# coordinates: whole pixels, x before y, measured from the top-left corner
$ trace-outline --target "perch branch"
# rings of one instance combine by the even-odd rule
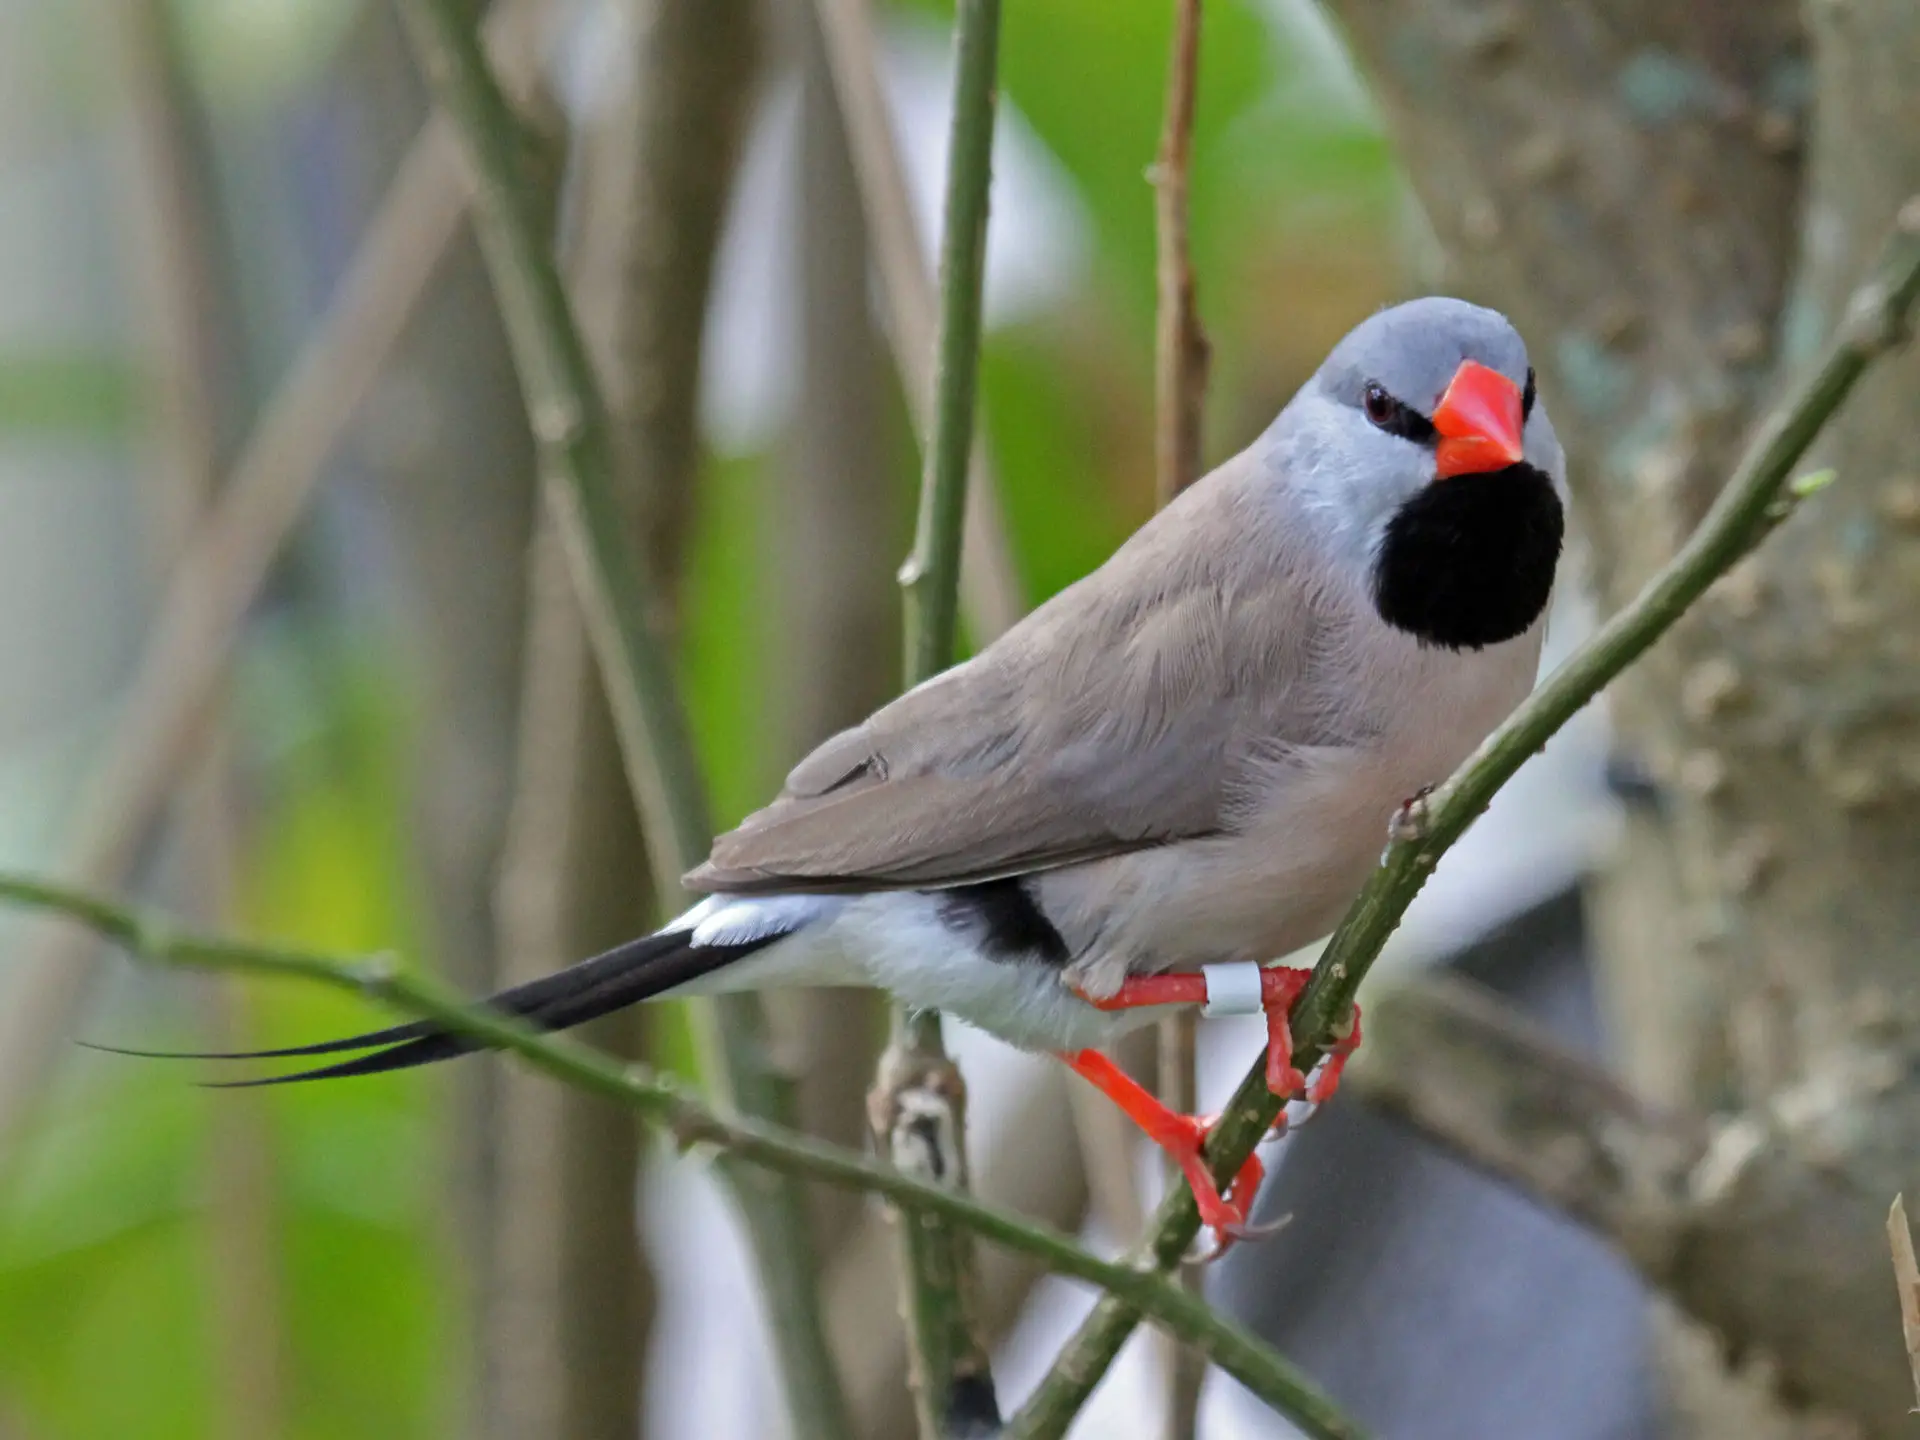
[[[1710,586],[1779,524],[1817,486],[1791,483],[1794,467],[1873,361],[1902,343],[1920,290],[1920,201],[1909,201],[1879,263],[1851,299],[1837,334],[1821,364],[1761,426],[1736,471],[1685,545],[1639,594],[1542,684],[1422,806],[1417,836],[1390,841],[1379,865],[1330,940],[1292,1017],[1302,1067],[1318,1063],[1381,947],[1439,859],[1521,765],[1609,682],[1657,641]],[[1061,1436],[1094,1388],[1138,1319],[1124,1299],[1103,1298],[1009,1427],[1010,1440]],[[1222,1116],[1207,1147],[1218,1177],[1230,1177],[1270,1127],[1281,1108],[1265,1087],[1263,1063],[1255,1063]],[[1191,1193],[1179,1190],[1160,1207],[1153,1231],[1137,1254],[1137,1263],[1166,1271],[1178,1263],[1199,1228]]]
[[[947,1185],[920,1180],[876,1161],[754,1118],[725,1114],[644,1066],[622,1064],[564,1036],[539,1032],[498,1011],[465,1005],[438,983],[400,971],[388,957],[359,962],[319,953],[198,936],[176,928],[165,919],[74,888],[0,872],[0,901],[67,917],[138,956],[167,967],[305,980],[369,998],[409,1016],[430,1020],[485,1047],[512,1051],[548,1075],[626,1105],[671,1136],[683,1150],[703,1145],[765,1170],[878,1194],[916,1215],[932,1215],[1035,1259],[1050,1270],[1126,1297],[1134,1308],[1194,1345],[1315,1440],[1347,1440],[1362,1433],[1266,1343],[1150,1271],[1097,1258],[1052,1228],[985,1204]]]

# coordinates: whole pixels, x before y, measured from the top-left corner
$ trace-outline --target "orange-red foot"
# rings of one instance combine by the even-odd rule
[[[1203,1152],[1211,1122],[1170,1110],[1106,1056],[1094,1050],[1061,1053],[1061,1059],[1115,1102],[1144,1132],[1177,1162],[1194,1195],[1202,1223],[1216,1233],[1216,1256],[1225,1252],[1235,1240],[1254,1237],[1258,1232],[1249,1223],[1250,1210],[1264,1177],[1264,1166],[1257,1156],[1249,1156],[1224,1193],[1217,1187]]]
[[[1264,1166],[1257,1156],[1249,1156],[1224,1193],[1217,1186],[1203,1153],[1210,1122],[1170,1110],[1099,1051],[1062,1052],[1061,1059],[1113,1100],[1141,1129],[1176,1161],[1194,1194],[1202,1223],[1216,1233],[1215,1255],[1224,1254],[1235,1240],[1254,1237],[1260,1232],[1249,1224],[1250,1210],[1264,1177]]]

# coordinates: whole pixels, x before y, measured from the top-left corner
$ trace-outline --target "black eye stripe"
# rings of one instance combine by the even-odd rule
[[[1530,366],[1527,371],[1525,384],[1522,397],[1522,407],[1523,423],[1530,418],[1536,399],[1536,378],[1534,369]]]
[[[1422,445],[1431,444],[1437,440],[1437,432],[1429,419],[1392,396],[1376,382],[1368,382],[1363,390],[1362,407],[1370,422],[1383,431]]]

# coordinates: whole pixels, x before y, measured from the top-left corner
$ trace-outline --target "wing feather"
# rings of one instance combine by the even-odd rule
[[[980,655],[898,698],[862,724],[830,738],[796,766],[777,800],[716,841],[710,859],[687,878],[694,889],[732,892],[942,887],[1052,868],[1213,833],[1231,825],[1240,767],[1289,743],[1326,744],[1322,705],[1326,631],[1341,624],[1341,607],[1323,591],[1244,456],[1197,485],[1135,535],[1107,565],[1049,601]]]

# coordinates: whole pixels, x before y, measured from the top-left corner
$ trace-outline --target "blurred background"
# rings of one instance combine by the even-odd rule
[[[655,904],[592,667],[536,496],[531,440],[483,268],[461,218],[465,189],[389,6],[372,0],[0,0],[0,863],[141,896],[207,927],[348,954],[391,951],[474,992],[566,962],[649,925]],[[72,1041],[195,1048],[289,1044],[377,1024],[379,1015],[310,986],[218,983],[139,969],[46,923],[4,916],[0,941],[0,1440],[780,1436],[784,1426],[750,1268],[723,1192],[614,1112],[498,1063],[253,1095],[197,1090],[195,1068],[90,1054]],[[616,422],[634,529],[674,586],[672,629],[718,820],[729,824],[770,794],[791,761],[898,685],[897,566],[908,546],[919,461],[885,286],[813,12],[799,1],[500,0],[490,27]],[[974,555],[967,623],[974,643],[1097,563],[1153,509],[1153,191],[1171,9],[1165,0],[1010,0],[1005,13],[980,434],[1002,545]],[[1237,1250],[1207,1281],[1387,1436],[1656,1436],[1638,1282],[1595,1240],[1414,1142],[1354,1101],[1268,1154],[1279,1240]],[[1339,37],[1308,0],[1209,0],[1191,189],[1194,262],[1214,356],[1205,435],[1209,464],[1255,436],[1343,331],[1380,304],[1446,284],[1441,252]],[[1455,965],[1587,1046],[1598,1034],[1575,886],[1619,830],[1602,719],[1588,715],[1553,744],[1441,869],[1382,972]],[[1117,1249],[1159,1192],[1159,1166],[1044,1064],[961,1030],[979,1188]],[[823,1192],[814,1211],[832,1339],[864,1437],[911,1435],[887,1228],[873,1206]],[[950,66],[943,0],[889,0],[874,7],[884,89],[919,237],[937,232]],[[799,1075],[807,1128],[855,1146],[884,1013],[867,994],[778,998],[776,1048]],[[990,1253],[982,1277],[1002,1397],[1019,1398],[1091,1298]],[[1161,1436],[1166,1353],[1139,1336],[1081,1423],[1085,1436]],[[697,1049],[684,1010],[669,1003],[601,1027],[596,1040],[693,1076]],[[1201,1402],[1204,1436],[1283,1436],[1286,1427],[1216,1376]],[[1225,1021],[1204,1030],[1202,1099],[1224,1096],[1259,1040]],[[1552,624],[1555,655],[1590,628],[1580,551]]]

